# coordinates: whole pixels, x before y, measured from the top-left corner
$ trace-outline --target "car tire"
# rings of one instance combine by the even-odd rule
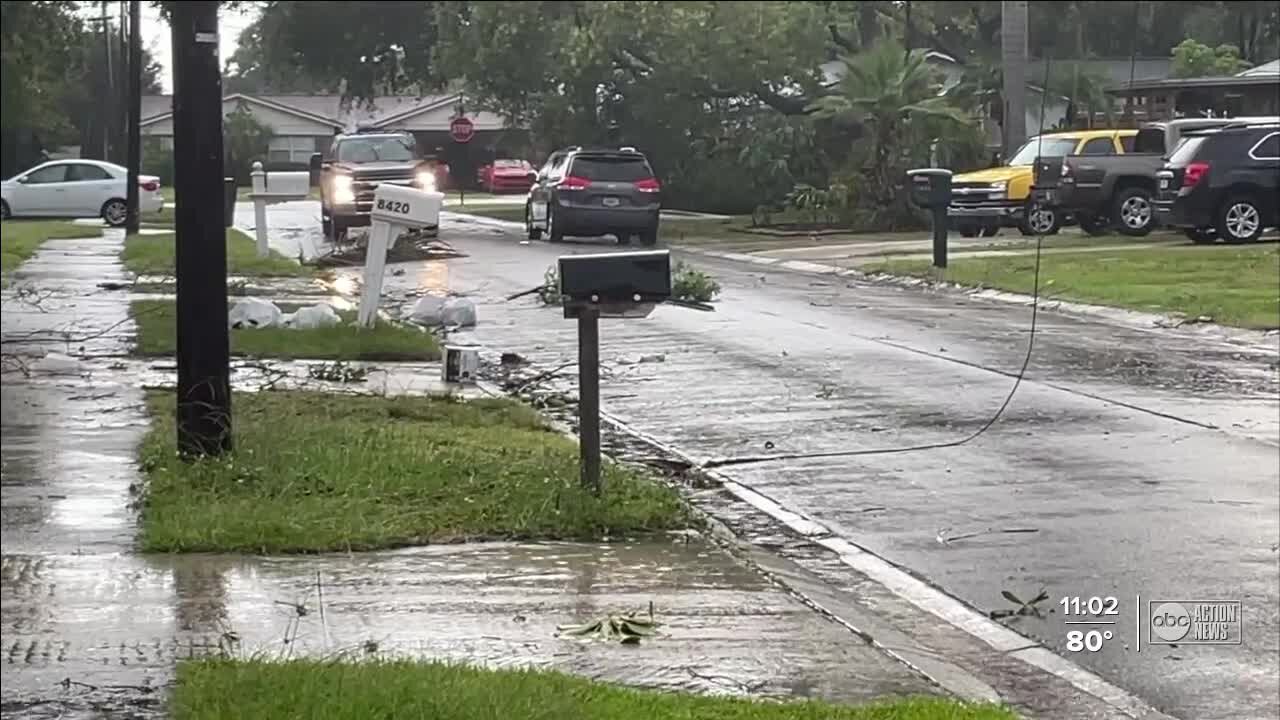
[[[658,226],[656,225],[646,229],[639,234],[640,244],[647,247],[652,247],[656,245],[658,241]]]
[[[1088,215],[1080,215],[1077,219],[1080,227],[1083,232],[1091,236],[1096,237],[1104,236],[1110,234],[1110,228],[1107,219],[1103,217]]]
[[[958,233],[965,238],[973,238],[978,237],[982,230],[978,226],[972,225],[962,225],[957,228]]]
[[[1261,209],[1253,197],[1246,195],[1231,196],[1218,207],[1215,224],[1218,236],[1228,243],[1239,244],[1255,242],[1261,235],[1264,228]]]
[[[1185,228],[1182,233],[1195,244],[1212,244],[1216,242],[1217,238],[1217,233],[1215,229],[1211,228]]]
[[[541,239],[543,232],[541,229],[534,227],[533,222],[531,205],[526,204],[525,224],[527,239],[531,241],[536,241]]]
[[[983,237],[993,237],[997,236],[1001,229],[999,225],[986,225],[981,230],[980,235]]]
[[[1117,194],[1113,207],[1113,218],[1118,229],[1121,233],[1129,236],[1140,237],[1148,235],[1155,227],[1155,210],[1151,192],[1142,187],[1125,187]]]
[[[632,244],[633,240],[633,235],[626,232],[620,232],[616,234],[619,246],[628,246]]]
[[[1061,215],[1057,210],[1032,203],[1027,203],[1023,217],[1019,224],[1019,229],[1024,236],[1053,235],[1057,233],[1061,226]]]
[[[127,223],[128,213],[128,206],[125,200],[118,198],[112,198],[104,203],[100,211],[101,218],[111,227],[122,227]]]
[[[9,204],[5,201],[0,201],[0,220],[9,220],[12,216],[11,210]]]
[[[561,242],[564,238],[564,234],[558,223],[555,222],[554,212],[550,203],[547,208],[546,217],[546,233],[548,242],[555,243]]]
[[[326,238],[332,245],[337,246],[342,244],[347,238],[347,228],[341,221],[336,218],[331,218],[326,233]]]

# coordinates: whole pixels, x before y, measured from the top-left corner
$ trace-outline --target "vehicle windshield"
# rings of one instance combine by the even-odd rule
[[[1065,138],[1047,138],[1033,137],[1024,144],[1013,156],[1007,164],[1011,166],[1028,166],[1034,164],[1036,156],[1051,157],[1060,157],[1071,154],[1079,141],[1075,139]]]
[[[340,162],[366,163],[383,161],[398,162],[407,162],[415,159],[414,145],[412,139],[397,136],[387,137],[347,138],[338,143],[336,159]]]
[[[1183,138],[1173,152],[1170,154],[1168,162],[1175,165],[1184,165],[1192,160],[1205,140],[1206,136],[1190,136]]]
[[[633,182],[654,176],[645,161],[637,157],[616,157],[603,156],[599,157],[579,157],[574,160],[572,169],[569,174],[594,181],[607,182]]]

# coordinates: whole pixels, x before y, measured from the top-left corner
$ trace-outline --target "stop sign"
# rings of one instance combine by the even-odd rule
[[[460,116],[453,119],[450,124],[450,135],[455,142],[462,143],[467,143],[474,137],[475,131],[474,126],[471,120],[465,117]]]

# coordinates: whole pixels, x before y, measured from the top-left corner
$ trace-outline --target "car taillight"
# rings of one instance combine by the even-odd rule
[[[588,179],[575,176],[566,176],[562,181],[560,185],[560,189],[573,191],[586,190],[592,182]]]
[[[1199,162],[1193,162],[1186,166],[1183,177],[1182,187],[1187,188],[1193,187],[1200,181],[1210,168],[1209,163]]]
[[[661,188],[660,184],[656,178],[646,178],[636,181],[634,184],[637,190],[641,192],[652,193],[659,192]]]
[[[160,185],[158,181],[153,180],[149,180],[140,182],[140,187],[145,191],[149,192],[153,192],[159,189]]]

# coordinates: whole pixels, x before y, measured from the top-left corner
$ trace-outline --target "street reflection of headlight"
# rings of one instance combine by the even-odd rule
[[[434,174],[428,171],[417,172],[416,179],[416,184],[422,189],[431,192],[436,191],[436,180]]]
[[[331,187],[333,195],[333,201],[340,204],[351,203],[355,201],[355,197],[353,187],[353,180],[350,176],[342,175],[338,175],[333,178]]]

